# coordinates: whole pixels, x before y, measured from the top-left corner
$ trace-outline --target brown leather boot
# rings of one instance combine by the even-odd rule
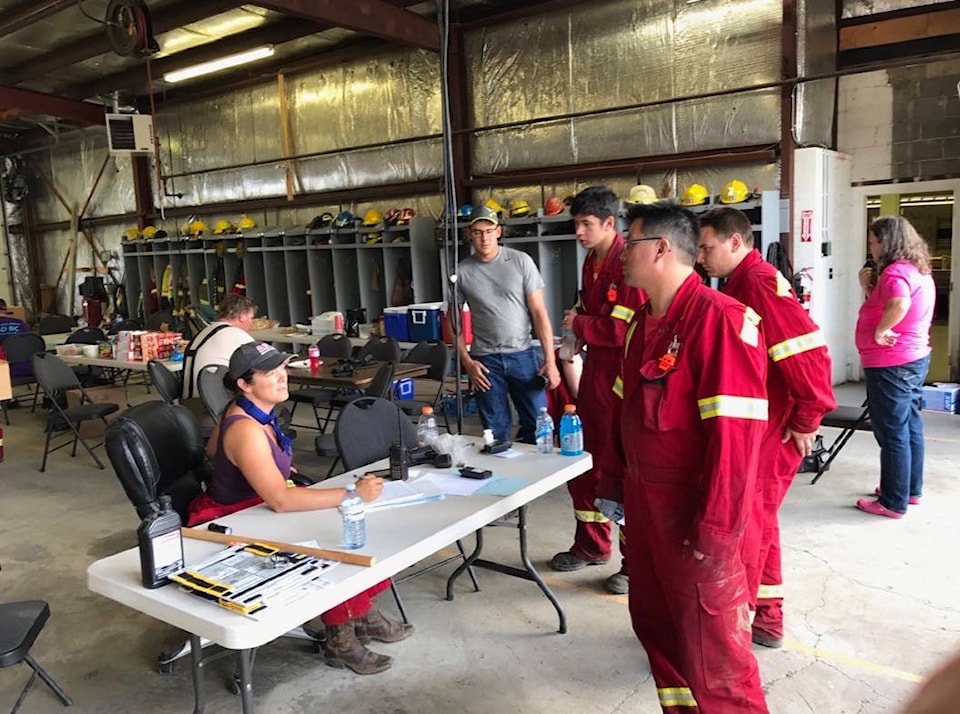
[[[392,657],[376,653],[369,650],[358,640],[355,630],[356,619],[343,625],[327,626],[326,631],[326,640],[322,643],[326,664],[336,668],[348,667],[358,674],[375,674],[388,670],[392,665]]]
[[[365,644],[372,640],[376,640],[385,643],[392,643],[405,639],[413,634],[414,629],[413,625],[400,622],[393,622],[388,619],[379,611],[375,605],[371,605],[370,609],[366,615],[355,620],[357,637]]]

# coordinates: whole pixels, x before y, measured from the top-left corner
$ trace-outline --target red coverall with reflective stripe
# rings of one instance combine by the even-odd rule
[[[823,334],[800,304],[788,281],[754,249],[737,267],[721,290],[753,309],[760,316],[769,360],[767,382],[769,408],[767,429],[761,444],[758,477],[762,515],[758,554],[746,557],[750,593],[758,597],[753,629],[774,638],[783,638],[782,591],[782,568],[778,512],[803,458],[793,441],[780,442],[787,428],[803,433],[817,432],[823,415],[836,408],[831,381],[831,363]]]
[[[646,335],[646,311],[639,311],[625,341],[618,451],[626,466],[619,494],[616,482],[605,478],[601,485],[601,496],[623,501],[630,534],[626,550],[630,572],[644,575],[631,578],[629,605],[634,630],[647,652],[664,712],[674,714],[767,713],[758,667],[752,651],[748,611],[749,595],[742,557],[745,529],[752,510],[760,439],[766,427],[766,356],[755,316],[738,302],[704,286],[694,272],[683,284],[653,333]],[[697,561],[693,549],[707,556]],[[663,359],[673,351],[676,359]]]
[[[611,390],[620,371],[624,340],[630,321],[643,299],[642,291],[624,284],[622,258],[625,242],[618,233],[595,277],[595,254],[592,250],[587,256],[582,267],[582,288],[577,308],[579,313],[573,323],[574,334],[587,345],[578,394],[577,409],[583,425],[584,449],[592,454],[600,454],[613,447],[616,397]],[[583,560],[605,560],[611,556],[611,523],[596,508],[594,503],[602,470],[596,466],[567,483],[572,500],[577,525],[572,553]],[[621,553],[626,533],[621,527]]]

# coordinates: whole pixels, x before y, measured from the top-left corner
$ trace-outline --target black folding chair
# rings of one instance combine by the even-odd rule
[[[395,367],[394,362],[385,362],[380,367],[368,387],[364,392],[337,398],[331,401],[330,410],[332,411],[335,405],[342,409],[354,401],[364,397],[370,397],[385,399],[389,394],[392,384]],[[339,450],[336,443],[335,435],[323,433],[316,437],[315,446],[317,454],[324,457],[335,457],[329,469],[326,478],[331,477],[340,459]]]
[[[448,417],[445,410],[440,409],[440,402],[450,366],[450,355],[447,347],[442,341],[420,341],[404,358],[404,362],[427,365],[429,369],[424,379],[437,383],[436,392],[431,400],[406,399],[397,401],[398,406],[411,418],[418,418],[424,406],[432,406],[435,412],[442,411],[446,429],[450,434],[450,426]]]
[[[92,449],[102,444],[89,445],[80,433],[79,426],[85,421],[101,420],[106,427],[106,416],[119,410],[119,405],[109,403],[95,404],[87,394],[73,370],[64,362],[54,355],[42,352],[33,356],[34,374],[50,404],[47,421],[45,446],[39,471],[44,472],[48,454],[68,445],[69,440],[51,450],[50,443],[55,433],[73,432],[73,441],[72,456],[76,457],[77,443],[81,443],[94,460],[100,469],[105,469],[104,465]],[[80,397],[80,405],[73,407],[66,407],[66,394],[67,390],[78,390]]]
[[[223,365],[207,365],[201,369],[198,375],[198,388],[201,400],[215,424],[219,423],[221,415],[234,396],[223,383],[223,379],[229,369]]]
[[[357,361],[361,363],[367,355],[371,355],[373,360],[385,362],[400,362],[401,352],[398,342],[393,337],[384,336],[371,338],[361,346],[356,356]]]
[[[39,352],[44,352],[46,348],[43,338],[33,333],[20,333],[9,335],[3,342],[3,348],[11,368],[24,364],[30,365],[30,375],[11,376],[11,383],[13,387],[35,384],[32,397],[31,412],[35,410],[40,388],[33,372],[32,362],[33,356]],[[6,424],[9,425],[9,416],[6,402],[0,402]],[[19,369],[10,371],[22,371]]]
[[[841,429],[840,433],[826,450],[827,456],[821,462],[811,484],[816,484],[825,472],[829,469],[831,464],[856,431],[873,431],[868,405],[866,401],[860,407],[841,406],[824,416],[821,422],[821,426],[831,427]]]
[[[162,399],[169,404],[175,404],[179,398],[182,390],[182,385],[179,377],[175,373],[170,371],[160,360],[149,360],[147,366],[147,371],[150,379],[153,385],[157,390]]]
[[[392,443],[400,440],[409,448],[417,447],[417,430],[409,419],[405,417],[397,404],[381,398],[362,397],[345,406],[336,423],[334,435],[338,456],[347,471],[361,467],[387,457]],[[406,576],[391,581],[391,587],[404,623],[409,621],[396,585],[455,560],[466,561],[466,553],[458,539],[459,556],[452,556]],[[467,567],[468,573],[477,592],[479,588],[473,568]]]
[[[49,604],[41,600],[0,603],[0,668],[5,668],[25,662],[32,670],[31,676],[20,693],[11,713],[16,714],[32,686],[38,677],[49,686],[65,707],[73,704],[70,698],[44,669],[30,656],[30,650],[43,629],[50,616]]]
[[[330,418],[330,411],[328,410],[326,419],[321,422],[319,409],[325,406],[329,406],[331,400],[340,393],[336,389],[317,387],[304,386],[290,393],[289,399],[293,404],[290,417],[292,422],[297,406],[302,403],[308,404],[312,407],[318,431],[324,433]],[[353,349],[350,341],[344,334],[334,333],[321,338],[317,344],[322,359],[346,359],[350,357]]]

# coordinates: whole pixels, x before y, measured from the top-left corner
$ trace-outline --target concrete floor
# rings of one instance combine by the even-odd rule
[[[960,416],[926,413],[927,459],[925,501],[900,522],[868,516],[852,508],[856,498],[871,493],[877,482],[878,452],[870,434],[857,433],[827,475],[815,487],[801,474],[782,511],[787,597],[787,643],[782,651],[756,649],[772,713],[818,712],[873,714],[899,711],[925,673],[960,646],[960,571],[955,567],[960,489],[955,470],[960,451]],[[591,714],[659,711],[644,652],[631,632],[625,598],[606,595],[599,585],[616,567],[596,567],[569,574],[550,573],[545,564],[552,554],[570,546],[573,523],[567,493],[558,490],[531,505],[530,550],[567,610],[570,632],[559,636],[554,611],[533,584],[481,571],[482,592],[473,594],[462,580],[454,603],[443,601],[443,583],[451,565],[402,585],[402,593],[418,632],[411,640],[378,648],[398,658],[392,671],[368,678],[326,667],[302,640],[280,639],[259,651],[253,678],[258,711],[273,714],[336,711],[385,714],[456,711],[462,714],[515,711]],[[32,653],[73,698],[75,712],[148,712],[160,714],[192,710],[191,678],[185,664],[170,675],[159,675],[153,662],[159,651],[183,640],[180,632],[85,590],[85,570],[92,561],[134,545],[137,519],[110,467],[99,472],[85,453],[72,460],[67,449],[53,455],[45,475],[38,472],[43,417],[23,409],[11,412],[12,426],[5,427],[6,461],[0,465],[0,599],[45,598],[54,612]],[[239,700],[224,687],[234,671],[232,659],[213,664],[208,672],[209,713],[239,712]],[[9,709],[29,674],[25,665],[0,671],[0,710]],[[487,530],[487,553],[505,560],[516,555],[516,534],[505,529]],[[48,688],[37,683],[21,710],[25,714],[62,710]],[[312,433],[304,430],[298,444],[298,461],[306,472],[323,473],[311,452]],[[853,405],[863,400],[860,384],[838,388],[839,402]],[[140,387],[130,387],[134,401],[145,399]]]

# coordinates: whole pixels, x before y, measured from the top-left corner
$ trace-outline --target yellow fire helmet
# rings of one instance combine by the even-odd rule
[[[377,226],[383,223],[384,217],[382,213],[376,208],[370,208],[365,214],[363,219],[362,226],[369,227]]]
[[[681,200],[681,204],[688,207],[701,205],[707,203],[710,195],[706,187],[701,184],[694,183],[687,188]]]
[[[655,190],[649,185],[642,184],[636,185],[631,188],[626,202],[633,205],[655,203],[658,199]]]
[[[187,234],[194,237],[198,237],[208,233],[208,228],[204,221],[197,218],[195,218],[189,222]]]
[[[235,232],[232,224],[228,221],[224,219],[221,219],[216,222],[213,232],[214,235],[221,235]]]
[[[136,227],[129,227],[124,232],[124,238],[127,240],[134,240],[138,239],[141,235],[140,230]],[[150,237],[146,235],[146,231],[144,231],[144,237]]]
[[[157,236],[158,230],[155,226],[146,226],[142,231],[142,237],[145,239],[152,239]]]
[[[528,216],[530,210],[530,206],[527,200],[523,199],[515,199],[511,202],[509,211],[510,217],[514,217],[516,218]]]
[[[241,217],[238,223],[238,228],[241,230],[246,230],[258,227],[255,221],[244,214]]]
[[[740,203],[748,199],[750,192],[745,183],[735,179],[726,184],[719,197],[720,204],[733,204]]]
[[[502,216],[504,212],[503,207],[495,199],[491,198],[485,201],[484,206],[488,208],[498,214],[498,216]]]

